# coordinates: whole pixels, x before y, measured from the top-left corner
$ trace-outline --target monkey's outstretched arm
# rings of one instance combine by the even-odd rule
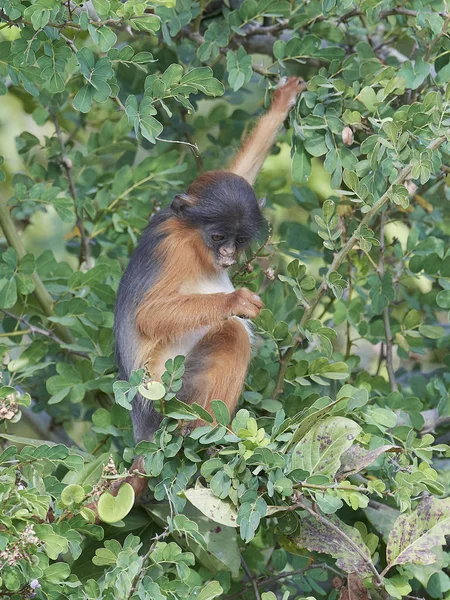
[[[212,326],[219,325],[231,316],[244,316],[252,319],[258,315],[263,305],[259,297],[245,288],[241,288],[232,293],[198,294],[175,294],[162,298],[158,296],[150,297],[144,301],[137,311],[136,320],[138,329],[142,334],[151,339],[165,340],[177,338],[189,332]]]
[[[270,110],[261,118],[244,144],[242,148],[236,156],[228,170],[243,177],[252,185],[253,185],[267,155],[276,138],[277,132],[286,118],[291,108],[294,106],[299,93],[305,89],[306,84],[295,77],[290,77],[287,82],[283,83],[277,88]]]

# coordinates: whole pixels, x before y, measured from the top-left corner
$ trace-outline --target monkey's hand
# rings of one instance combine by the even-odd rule
[[[297,98],[300,93],[306,89],[306,83],[297,77],[288,77],[290,78],[283,77],[280,82],[275,92],[274,97],[273,104],[280,110],[288,112],[296,103]]]
[[[235,316],[252,319],[257,317],[264,306],[264,304],[258,296],[246,288],[240,288],[229,295],[229,301],[228,305],[229,309],[229,316]]]

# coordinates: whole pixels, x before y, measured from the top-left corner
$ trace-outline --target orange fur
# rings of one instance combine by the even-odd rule
[[[202,277],[214,274],[215,270],[212,253],[205,245],[199,232],[189,227],[180,220],[168,220],[162,228],[168,235],[161,244],[160,251],[163,275],[150,290],[138,310],[136,315],[138,331],[149,340],[169,341],[187,332],[207,326],[221,323],[225,317],[226,294],[180,294],[180,288],[184,281],[196,281]]]
[[[269,112],[260,119],[241,149],[234,159],[229,169],[232,172],[243,177],[252,185],[253,185],[267,155],[276,138],[277,133],[287,116],[290,110],[295,104],[296,98],[305,85],[295,77],[290,77],[286,83],[279,86],[275,92],[274,99]]]
[[[243,324],[238,319],[230,319],[219,327],[209,332],[199,343],[195,350],[195,354],[206,357],[193,381],[194,389],[198,390],[198,395],[186,400],[197,402],[209,411],[211,400],[220,399],[227,404],[231,414],[234,413],[245,380],[251,353],[251,347],[248,334]],[[196,422],[194,427],[201,426],[203,422]]]

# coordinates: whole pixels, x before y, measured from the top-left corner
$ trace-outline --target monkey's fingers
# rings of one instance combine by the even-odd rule
[[[300,93],[306,89],[306,83],[301,79],[297,77],[293,76],[288,78],[284,77],[281,79],[279,84],[275,93],[275,100],[288,107],[292,107],[295,105],[297,98]]]
[[[253,293],[251,300],[250,300],[253,305],[260,309],[264,308],[264,304],[260,297],[258,295],[254,294]]]

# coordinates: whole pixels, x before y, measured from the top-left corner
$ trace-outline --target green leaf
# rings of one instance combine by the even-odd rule
[[[182,495],[208,518],[217,523],[230,527],[237,527],[237,513],[234,507],[231,503],[217,498],[210,489],[198,487],[197,488],[184,490]]]
[[[87,113],[91,108],[94,90],[91,86],[86,84],[78,91],[73,101],[73,107],[83,113]]]
[[[446,309],[450,309],[450,290],[443,290],[438,293],[436,297],[436,302],[439,307]]]
[[[418,329],[420,334],[428,338],[433,339],[437,339],[446,335],[446,331],[444,327],[436,325],[435,326],[427,325],[420,325]]]
[[[376,94],[373,88],[366,86],[360,92],[358,96],[360,100],[369,111],[370,112],[375,112],[377,105],[377,99]]]
[[[82,486],[76,484],[72,484],[63,489],[61,496],[61,501],[67,506],[71,506],[74,504],[80,504],[86,496],[85,492]]]
[[[311,474],[321,474],[333,477],[341,465],[341,455],[350,448],[361,431],[361,427],[349,419],[342,417],[330,417],[316,423],[296,446],[293,451],[292,458],[292,470],[301,469]]]
[[[213,400],[211,403],[211,408],[215,418],[218,424],[226,426],[230,423],[231,418],[230,415],[229,410],[226,404],[220,400]]]
[[[224,590],[218,582],[213,580],[207,583],[196,597],[196,600],[211,600],[222,595]]]
[[[213,77],[213,70],[209,67],[199,67],[193,69],[184,76],[181,80],[180,85],[188,85],[209,96],[221,96],[224,92],[224,86],[220,81]]]
[[[153,381],[139,385],[139,393],[145,398],[153,401],[162,399],[165,396],[166,392],[164,385],[157,381]]]
[[[58,562],[49,566],[44,570],[43,577],[46,581],[48,581],[54,584],[58,584],[62,582],[69,577],[71,572],[68,564],[62,562]]]
[[[296,183],[303,184],[307,182],[311,173],[311,161],[302,144],[297,143],[294,154],[292,160],[292,177]]]
[[[135,495],[133,487],[128,483],[124,482],[120,487],[116,497],[106,490],[100,497],[97,506],[98,513],[100,520],[106,523],[115,523],[122,520],[130,511],[134,505]]]
[[[17,289],[16,278],[11,278],[13,279],[0,281],[0,307],[5,309],[12,308],[15,304],[17,300]]]
[[[114,46],[117,41],[117,36],[109,27],[103,26],[97,30],[98,38],[99,48],[101,52],[107,52]]]

